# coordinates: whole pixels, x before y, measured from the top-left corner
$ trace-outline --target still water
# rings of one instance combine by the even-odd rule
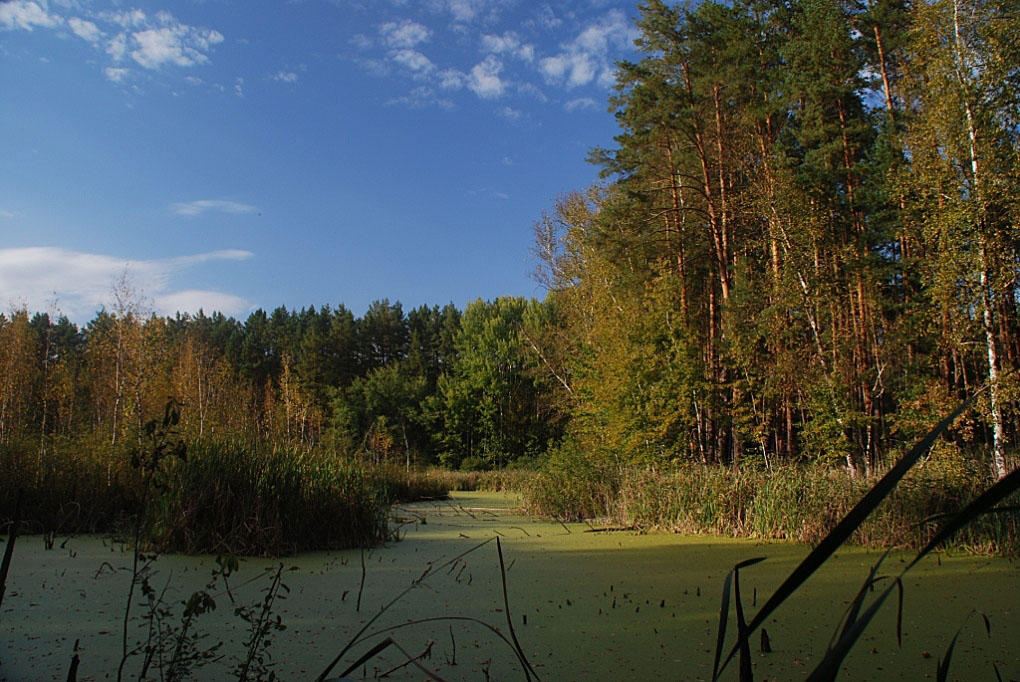
[[[311,553],[285,559],[242,559],[239,571],[211,589],[218,608],[197,620],[200,648],[222,643],[213,661],[192,673],[196,679],[231,679],[229,673],[245,655],[249,626],[234,613],[238,606],[260,603],[274,568],[284,564],[282,597],[272,611],[287,629],[271,632],[271,668],[284,680],[314,680],[373,617],[365,639],[350,649],[329,675],[336,676],[386,636],[445,680],[526,680],[519,660],[500,634],[510,639],[496,539],[501,538],[511,622],[525,656],[541,680],[710,680],[723,579],[736,562],[761,555],[769,559],[740,573],[746,613],[752,614],[810,549],[797,544],[639,533],[623,530],[596,532],[586,524],[559,524],[515,515],[511,498],[495,493],[456,493],[447,501],[409,505],[395,510],[402,540],[372,550]],[[66,680],[76,641],[80,663],[77,680],[114,680],[121,655],[124,608],[130,577],[131,553],[125,546],[97,536],[62,538],[48,551],[40,536],[19,537],[0,617],[0,681]],[[952,679],[994,680],[993,660],[1005,679],[1020,679],[1020,569],[1015,561],[983,557],[943,556],[924,561],[906,577],[902,648],[895,640],[895,603],[886,608],[849,657],[844,679],[903,680],[934,678],[937,662],[960,626],[966,624],[955,650]],[[755,680],[794,680],[806,678],[879,553],[850,548],[839,553],[766,624],[773,653],[761,654],[758,634],[753,639]],[[179,623],[183,599],[209,582],[216,558],[164,555],[153,562],[150,582],[173,612],[171,623]],[[425,675],[392,646],[350,674],[355,679],[423,680]],[[145,639],[148,625],[142,596],[136,591],[129,634],[132,645]],[[142,656],[133,656],[126,665],[125,679],[138,679]],[[898,573],[907,553],[886,559],[886,570]],[[968,616],[975,608],[990,618],[991,636],[979,616]],[[736,679],[735,664],[725,677]]]

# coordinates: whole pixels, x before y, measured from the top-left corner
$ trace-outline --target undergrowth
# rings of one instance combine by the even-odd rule
[[[820,465],[778,467],[771,471],[749,467],[694,465],[652,468],[630,468],[596,464],[593,458],[575,453],[552,458],[533,485],[521,490],[524,511],[564,520],[597,519],[609,524],[682,533],[793,540],[813,544],[825,537],[874,484],[878,477],[851,477],[844,471]],[[966,506],[993,482],[985,467],[965,465],[946,466],[933,458],[912,469],[895,489],[852,535],[851,543],[873,547],[921,547],[936,534],[944,517]],[[1020,511],[1014,510],[978,518],[953,538],[952,547],[969,551],[1020,556]],[[1020,505],[1017,495],[1005,503],[1007,507]]]

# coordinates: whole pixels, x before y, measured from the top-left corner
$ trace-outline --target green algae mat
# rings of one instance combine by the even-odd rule
[[[457,493],[449,500],[397,508],[401,540],[373,550],[311,553],[283,560],[285,590],[273,609],[287,629],[272,633],[272,668],[282,680],[313,680],[372,617],[371,636],[352,648],[331,673],[334,677],[387,636],[444,680],[526,680],[509,640],[514,635],[541,680],[710,680],[723,581],[735,563],[761,555],[768,560],[740,572],[744,610],[751,616],[810,549],[802,545],[594,529],[586,524],[557,524],[514,515],[512,500],[494,493]],[[124,603],[130,578],[131,553],[122,545],[96,537],[59,538],[51,550],[39,536],[18,539],[0,618],[0,680],[65,680],[76,641],[80,660],[78,680],[114,680],[120,659]],[[1005,680],[1020,680],[1020,566],[1003,558],[942,555],[925,559],[905,580],[901,645],[897,644],[895,602],[887,605],[846,660],[842,680],[935,680],[938,661],[961,626],[949,680],[995,680],[994,663]],[[752,638],[755,680],[804,680],[819,659],[845,611],[881,553],[845,547],[768,620],[766,628],[773,652],[761,654],[758,633]],[[226,679],[245,649],[249,626],[235,615],[235,607],[259,602],[279,561],[249,559],[229,578],[230,593],[220,583],[215,590],[217,609],[197,620],[200,647],[223,643],[210,663],[192,672],[195,679]],[[209,581],[215,558],[165,555],[154,561],[150,583],[160,588],[179,622],[182,600]],[[349,674],[354,679],[423,680],[426,675],[391,646]],[[143,640],[148,624],[143,606],[132,610],[131,642]],[[501,538],[513,634],[508,625],[495,537]],[[125,679],[137,679],[141,663],[139,655],[127,662]],[[890,573],[913,556],[892,554],[884,565]],[[381,609],[423,576],[427,577],[379,616]],[[737,668],[731,664],[723,679],[736,680]]]

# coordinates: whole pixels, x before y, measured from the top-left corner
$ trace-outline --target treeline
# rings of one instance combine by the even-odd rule
[[[534,353],[527,352],[521,335],[549,315],[543,303],[510,298],[469,304],[463,313],[452,305],[417,308],[405,314],[400,303],[376,302],[358,319],[345,306],[254,312],[243,322],[217,314],[169,318],[142,315],[121,289],[114,312],[103,310],[81,329],[66,318],[21,310],[0,318],[0,446],[37,447],[43,454],[54,439],[91,439],[112,444],[139,437],[144,422],[161,412],[169,395],[183,402],[180,430],[187,440],[242,441],[253,445],[322,446],[342,454],[363,453],[373,459],[472,467],[502,466],[517,458],[536,456],[560,435],[560,425],[547,414],[549,382],[537,368]]]
[[[547,352],[570,385],[573,436],[589,451],[600,450],[624,460],[788,461],[807,455],[867,473],[983,385],[979,410],[953,430],[953,443],[987,445],[995,472],[1003,476],[1006,445],[1019,437],[1016,369],[1020,360],[1018,289],[1020,184],[1020,15],[1007,0],[739,0],[684,7],[649,0],[640,7],[640,61],[621,64],[612,107],[620,126],[615,148],[592,153],[611,185],[565,198],[535,227],[541,274],[563,321],[561,344]]]
[[[258,311],[242,322],[222,317],[145,318],[119,303],[84,327],[23,312],[0,320],[0,442],[91,434],[114,441],[128,436],[171,394],[185,401],[184,428],[194,437],[216,434],[262,442],[303,443],[409,461],[498,466],[554,450],[616,464],[682,462],[771,464],[808,460],[840,465],[853,474],[872,472],[982,386],[980,400],[939,446],[945,452],[989,451],[994,474],[1005,474],[1008,445],[1020,439],[1020,228],[1020,17],[1012,0],[730,0],[683,7],[650,0],[640,6],[639,61],[620,64],[612,107],[621,128],[614,148],[591,153],[607,180],[603,186],[565,197],[534,228],[539,280],[549,289],[544,303],[508,298],[456,308],[421,307],[405,314],[400,305],[377,302],[359,319],[345,308]]]

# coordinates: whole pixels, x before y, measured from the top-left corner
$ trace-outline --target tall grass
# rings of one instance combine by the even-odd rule
[[[537,470],[524,468],[512,468],[495,470],[473,471],[460,471],[438,468],[425,469],[424,475],[433,480],[446,491],[481,491],[515,493],[519,493],[527,489],[534,483],[538,476]]]
[[[289,554],[311,549],[339,549],[376,544],[388,537],[388,501],[382,488],[359,466],[346,460],[293,450],[254,450],[237,445],[209,442],[190,446],[187,461],[174,462],[168,473],[168,487],[154,498],[146,511],[148,544],[161,551],[214,552],[251,556]]]
[[[775,468],[772,472],[758,469],[695,465],[660,468],[613,468],[604,466],[597,472],[588,471],[580,456],[552,460],[535,485],[523,491],[523,506],[527,512],[563,519],[599,519],[615,524],[682,533],[781,539],[817,544],[875,484],[876,478],[852,478],[843,471],[819,465]],[[943,519],[976,499],[992,482],[982,467],[944,466],[931,462],[912,469],[851,537],[852,543],[876,547],[921,547],[937,533]],[[1020,512],[1014,511],[984,516],[970,524],[953,539],[953,547],[982,552],[1020,556]],[[1020,504],[1015,495],[1007,506]]]
[[[53,441],[41,452],[37,441],[25,440],[0,448],[0,525],[13,519],[16,492],[23,489],[22,530],[51,536],[90,532],[128,533],[139,513],[146,521],[140,538],[151,549],[194,553],[219,552],[247,555],[282,555],[306,550],[344,548],[375,545],[388,537],[387,512],[392,502],[444,497],[449,489],[447,480],[428,472],[387,465],[375,466],[324,451],[250,446],[241,442],[203,441],[188,444],[186,461],[167,461],[160,486],[145,496],[142,474],[130,464],[130,444],[112,446],[107,439],[87,437]]]
[[[110,445],[109,439],[89,436],[75,439],[56,438],[48,442],[45,450],[41,450],[37,440],[25,438],[0,446],[0,523],[12,519],[16,491],[22,490],[24,494],[22,508],[23,532],[48,534],[86,532],[107,532],[126,526],[126,519],[138,512],[141,488],[141,476],[129,464],[128,448]]]

